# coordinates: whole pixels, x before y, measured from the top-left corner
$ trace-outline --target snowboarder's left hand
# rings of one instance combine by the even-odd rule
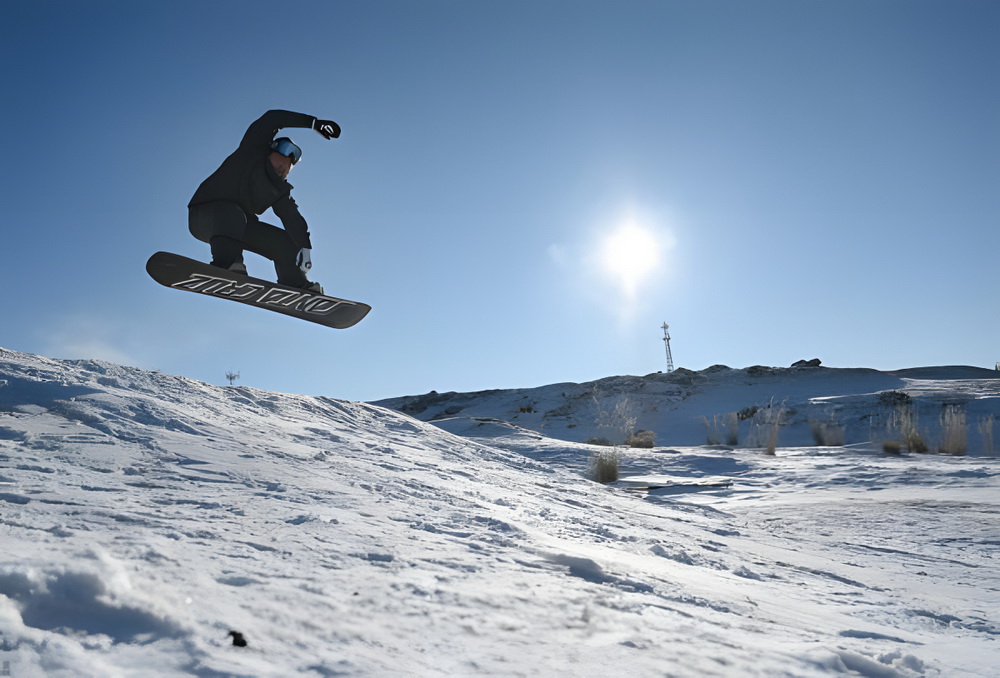
[[[335,121],[315,119],[313,125],[313,129],[322,135],[326,139],[339,138],[341,131],[340,127]]]
[[[296,264],[304,274],[307,274],[311,268],[311,250],[308,248],[301,248],[296,257]]]

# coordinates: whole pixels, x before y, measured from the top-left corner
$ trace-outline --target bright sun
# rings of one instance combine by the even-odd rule
[[[638,286],[659,264],[661,246],[654,233],[650,230],[630,221],[622,225],[608,236],[602,244],[601,259],[605,271],[618,282],[629,297],[634,296]]]

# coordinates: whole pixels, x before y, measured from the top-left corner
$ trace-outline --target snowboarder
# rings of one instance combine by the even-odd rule
[[[250,125],[237,149],[199,187],[189,203],[189,228],[193,236],[211,245],[212,265],[244,275],[248,272],[242,258],[245,249],[274,261],[278,284],[323,294],[322,286],[306,278],[311,267],[311,245],[308,227],[290,193],[292,186],[286,179],[291,169],[301,158],[301,149],[286,137],[274,138],[279,129],[292,127],[311,128],[328,140],[339,137],[341,131],[338,123],[284,110],[270,110]],[[260,221],[257,217],[270,207],[281,221],[284,229]]]

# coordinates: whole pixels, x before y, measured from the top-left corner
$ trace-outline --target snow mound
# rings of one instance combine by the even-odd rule
[[[376,405],[213,385],[96,361],[58,361],[0,349],[0,667],[14,676],[549,676],[554,674],[656,676],[989,676],[998,663],[1000,576],[996,573],[999,466],[994,458],[874,455],[858,449],[784,448],[774,457],[720,447],[622,451],[625,475],[644,476],[607,487],[582,476],[592,445],[552,438],[497,419],[456,416],[433,425]],[[673,389],[677,384],[663,378],[651,385],[629,379],[613,379],[614,388]]]

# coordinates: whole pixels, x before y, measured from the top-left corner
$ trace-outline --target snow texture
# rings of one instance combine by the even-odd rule
[[[0,673],[12,676],[638,676],[994,676],[1000,674],[1000,462],[982,447],[990,438],[981,421],[998,411],[1000,382],[995,373],[946,367],[893,374],[864,370],[713,370],[481,394],[436,394],[384,403],[436,421],[437,426],[383,406],[209,384],[95,361],[59,361],[0,349]],[[884,454],[871,435],[898,394],[924,414],[925,438],[943,435],[925,413],[961,404],[970,430],[968,455]],[[705,417],[780,401],[786,411],[774,456],[753,448],[704,445]],[[656,432],[657,448],[618,448],[623,480],[604,486],[584,477],[594,447],[580,441],[623,431],[621,420]],[[822,448],[805,439],[812,408],[846,427],[847,446]]]

